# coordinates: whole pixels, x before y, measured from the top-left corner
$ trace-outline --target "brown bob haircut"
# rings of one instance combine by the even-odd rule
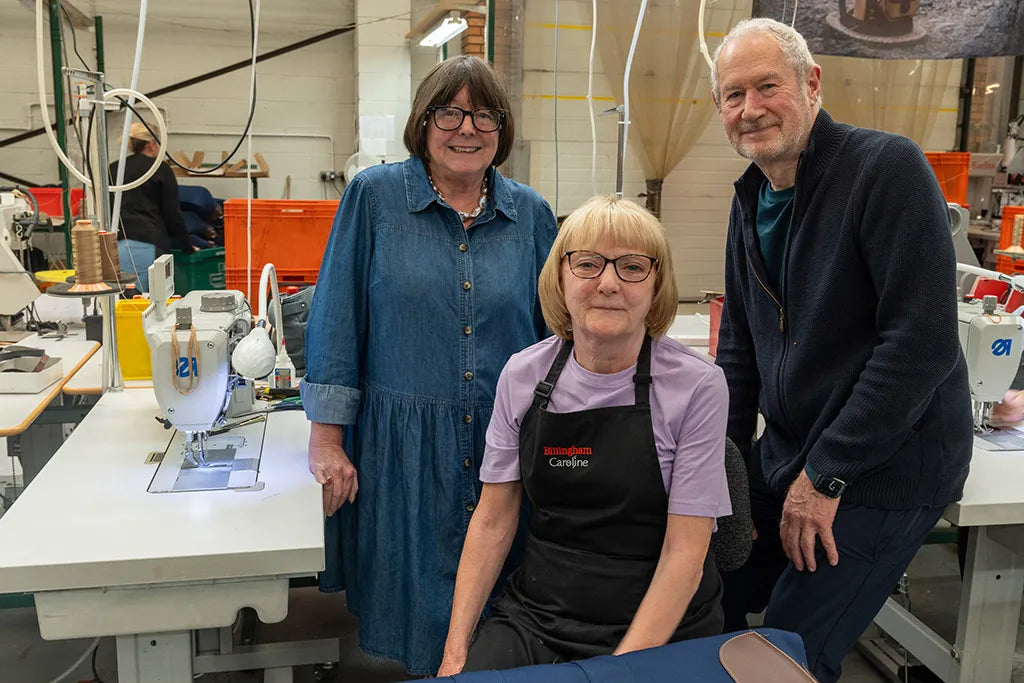
[[[571,320],[565,301],[561,265],[565,251],[592,249],[598,244],[604,242],[631,249],[657,259],[653,275],[655,279],[652,303],[645,319],[647,331],[654,338],[666,333],[674,320],[677,308],[677,288],[667,236],[661,222],[642,206],[629,199],[612,196],[594,196],[568,215],[562,224],[539,276],[538,292],[544,318],[549,328],[562,339],[572,339]]]
[[[422,81],[417,89],[405,127],[403,141],[410,154],[428,161],[427,142],[428,109],[433,106],[449,105],[458,92],[466,86],[474,108],[489,108],[501,110],[504,115],[498,133],[499,138],[496,153],[491,165],[499,166],[507,159],[513,143],[515,130],[507,91],[500,77],[489,63],[476,56],[462,55],[445,60],[433,68]]]

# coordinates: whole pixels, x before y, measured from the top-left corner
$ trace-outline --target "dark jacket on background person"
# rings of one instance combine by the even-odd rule
[[[179,206],[178,185],[172,170],[166,163],[162,163],[156,173],[142,186],[122,193],[119,239],[130,239],[153,244],[157,247],[157,256],[174,249],[191,252],[192,248]],[[153,158],[140,154],[132,154],[126,158],[124,182],[128,183],[142,176],[154,162]],[[114,162],[110,167],[112,183],[116,181],[118,164]],[[113,195],[111,195],[111,206],[113,206]]]
[[[758,408],[767,426],[747,458],[753,472],[762,472],[770,489],[782,497],[807,462],[815,472],[847,481],[843,502],[888,509],[946,505],[960,499],[972,452],[973,424],[966,366],[958,343],[954,253],[946,204],[930,166],[915,143],[904,137],[837,123],[823,110],[818,115],[797,172],[792,217],[779,288],[770,286],[757,241],[755,224],[759,190],[767,178],[752,164],[738,181],[730,217],[726,261],[726,294],[717,353],[730,389],[729,437],[744,450],[750,446]]]

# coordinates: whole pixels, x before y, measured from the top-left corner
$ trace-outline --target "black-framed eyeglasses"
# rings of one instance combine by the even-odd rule
[[[641,282],[648,278],[658,260],[659,259],[641,254],[628,254],[612,259],[606,257],[599,253],[585,250],[574,250],[563,253],[563,257],[568,259],[570,271],[577,277],[584,279],[594,279],[600,277],[609,263],[613,265],[614,271],[621,280],[634,283]]]
[[[439,129],[445,131],[452,131],[461,127],[466,116],[470,115],[473,126],[480,132],[494,132],[500,128],[506,113],[500,109],[486,108],[479,108],[471,111],[452,106],[443,106],[439,105],[430,107],[428,109],[434,124]]]

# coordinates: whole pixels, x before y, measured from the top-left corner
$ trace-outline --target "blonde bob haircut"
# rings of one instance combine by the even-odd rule
[[[652,302],[645,320],[648,333],[654,338],[666,333],[674,320],[677,308],[677,288],[669,246],[664,228],[658,219],[639,204],[629,199],[612,196],[594,196],[568,215],[562,224],[539,276],[538,292],[544,318],[549,328],[558,336],[567,340],[572,338],[571,321],[565,301],[561,264],[565,252],[581,249],[592,249],[600,243],[608,243],[633,250],[658,259],[651,277],[655,278]]]

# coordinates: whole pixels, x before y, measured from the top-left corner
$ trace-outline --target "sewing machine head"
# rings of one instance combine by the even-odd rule
[[[0,299],[0,316],[14,316],[39,297],[40,293],[32,276],[26,271],[24,255],[30,246],[29,238],[39,219],[39,213],[26,198],[31,196],[18,191],[10,192],[0,192],[0,289],[4,294]]]
[[[254,402],[254,384],[242,378],[232,365],[231,358],[233,350],[252,329],[251,311],[240,291],[194,291],[177,300],[164,304],[173,293],[173,266],[169,256],[158,258],[150,270],[152,302],[143,315],[143,326],[150,348],[154,391],[165,420],[185,434],[187,452],[198,465],[205,464],[205,440],[210,429],[224,424],[227,418],[252,410]]]
[[[992,406],[1001,401],[1010,388],[1019,366],[1024,338],[1024,321],[1017,315],[999,310],[996,295],[986,295],[980,298],[958,304],[958,325],[960,342],[968,368],[969,382],[974,408],[975,431],[989,431]]]

